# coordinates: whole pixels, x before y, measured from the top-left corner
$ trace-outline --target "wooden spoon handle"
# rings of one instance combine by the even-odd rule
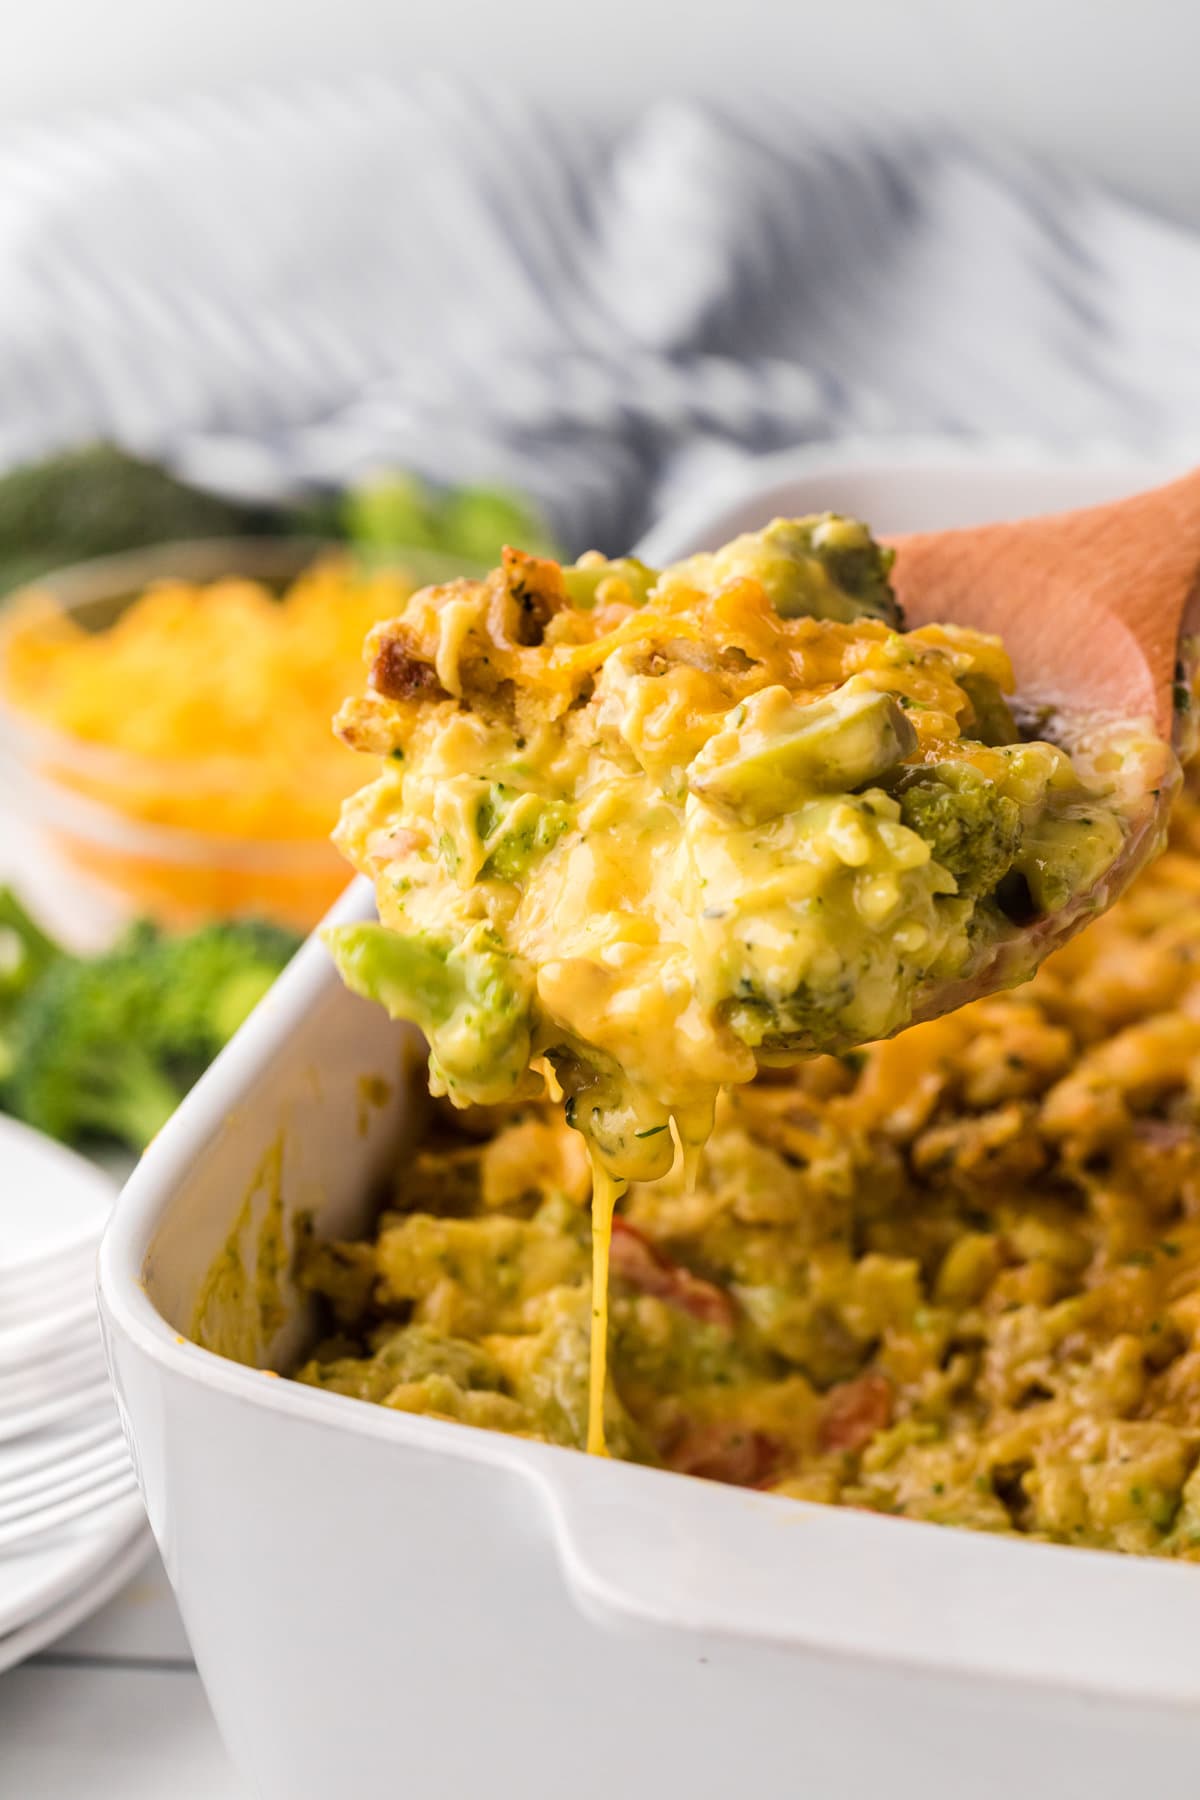
[[[1152,718],[1164,739],[1174,736],[1174,690],[1181,638],[1200,628],[1200,469],[1170,484],[1119,503],[1021,521],[896,539],[895,586],[910,625],[949,620],[1003,636],[1012,658],[1019,694],[1030,703],[1073,712],[1090,711]]]

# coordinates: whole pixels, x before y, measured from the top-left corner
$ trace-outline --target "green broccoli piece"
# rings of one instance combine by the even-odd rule
[[[974,716],[973,721],[964,734],[989,746],[1008,746],[1019,741],[1020,733],[1009,704],[996,682],[986,675],[968,673],[958,677],[958,683],[970,701]]]
[[[487,855],[480,870],[480,879],[518,883],[527,876],[532,865],[551,849],[570,827],[571,813],[563,802],[548,801],[533,793],[519,793],[497,781],[477,808],[476,829]]]
[[[295,933],[263,921],[237,920],[211,923],[183,936],[160,936],[151,926],[136,926],[125,943],[130,951],[143,947],[144,977],[150,989],[149,1045],[168,1067],[191,1085],[259,1003],[296,950],[300,940]]]
[[[21,997],[9,1023],[7,1071],[0,1085],[0,1106],[62,1141],[115,1140],[139,1151],[158,1132],[190,1087],[267,990],[299,942],[288,932],[249,922],[225,922],[175,939],[146,924],[135,925],[112,951],[90,960],[60,954]]]
[[[1020,810],[1015,801],[999,792],[991,781],[965,763],[943,763],[924,770],[906,782],[899,796],[903,823],[927,842],[934,860],[954,876],[961,896],[992,893],[1012,866],[1021,844],[1022,830]]]
[[[381,1403],[398,1384],[424,1381],[435,1375],[447,1379],[461,1390],[498,1392],[503,1388],[503,1373],[490,1355],[479,1345],[416,1323],[394,1329],[374,1349],[372,1355],[322,1357],[320,1352],[298,1372],[297,1379],[305,1383]]]
[[[38,926],[11,888],[3,887],[0,891],[0,1085],[15,1067],[14,1019],[25,996],[65,953]]]
[[[165,1124],[183,1096],[184,1089],[165,1073],[137,1034],[144,1019],[142,1004],[133,1002],[126,983],[132,972],[114,957],[99,964],[65,959],[50,972],[18,1016],[10,1037],[10,1068],[0,1093],[4,1108],[34,1127],[69,1144],[94,1139],[117,1141],[140,1151]]]
[[[1124,834],[1116,819],[1085,801],[1071,803],[1066,811],[1046,813],[1026,830],[1014,871],[1025,879],[1035,915],[1047,915],[1059,910],[1080,893],[1095,885],[1115,860],[1124,843]]]
[[[600,558],[572,565],[565,565],[562,570],[564,585],[572,605],[583,610],[591,610],[595,604],[596,593],[601,581],[615,578],[624,582],[635,605],[643,606],[660,578],[660,572],[636,558],[626,557],[612,560]]]
[[[260,534],[284,528],[280,515],[272,509],[246,506],[187,486],[159,467],[108,444],[99,443],[75,449],[0,475],[0,586],[10,586],[51,569],[98,556],[180,540]]]
[[[744,577],[761,582],[776,610],[786,619],[803,616],[848,623],[864,617],[878,619],[900,630],[904,620],[889,580],[895,552],[875,542],[866,526],[855,520],[829,513],[798,519],[777,518],[760,532],[743,534],[713,553],[705,553],[677,566],[671,573],[696,580],[710,589]]]
[[[366,562],[393,563],[400,549],[415,549],[476,566],[481,573],[495,564],[506,542],[538,554],[557,554],[546,529],[529,506],[516,497],[483,488],[452,489],[439,495],[412,477],[396,473],[366,484],[348,495],[310,494],[287,505],[247,504],[190,486],[155,464],[106,443],[94,443],[0,474],[0,592],[32,580],[50,570],[99,556],[192,539],[305,534],[326,537],[347,536]],[[434,568],[430,580],[455,571]]]
[[[510,544],[535,554],[555,554],[555,547],[540,521],[524,501],[498,491],[465,487],[438,494],[415,477],[398,473],[381,476],[352,490],[342,505],[342,528],[361,557],[369,563],[391,564],[406,550],[418,550],[459,560],[483,571],[498,563],[502,549]]]
[[[739,980],[737,992],[720,1008],[725,1022],[735,1036],[762,1057],[808,1055],[835,1052],[843,1047],[850,1032],[844,1013],[854,1000],[854,986],[849,974],[844,971],[840,979],[818,995],[804,985],[781,999],[770,999],[749,977]]]
[[[528,1065],[531,1040],[532,979],[513,958],[501,951],[487,928],[474,928],[459,944],[427,933],[403,934],[374,922],[328,928],[323,935],[343,979],[351,991],[382,1004],[392,1017],[416,1025],[430,1042],[431,1064],[450,1090],[482,1104],[507,1099],[516,1091]]]
[[[359,551],[391,553],[401,546],[434,550],[440,548],[436,503],[430,491],[414,477],[398,474],[381,477],[353,489],[345,498],[342,509],[342,523],[349,539]]]
[[[38,925],[10,887],[0,887],[0,1019],[52,966],[66,954]]]
[[[749,704],[742,710],[753,717],[753,727],[738,734],[733,755],[718,761],[712,746],[726,742],[724,734],[699,753],[688,770],[688,787],[704,799],[727,807],[748,821],[759,822],[788,811],[816,793],[852,791],[880,780],[917,749],[916,729],[890,694],[875,692],[847,693],[840,689],[806,706],[789,703],[769,710]]]
[[[464,487],[450,490],[443,499],[438,514],[440,549],[490,567],[498,562],[501,550],[506,546],[513,546],[534,555],[557,557],[557,547],[542,521],[526,501],[509,493],[478,487]]]

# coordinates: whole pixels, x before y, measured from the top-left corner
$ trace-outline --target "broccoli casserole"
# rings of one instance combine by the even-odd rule
[[[605,1401],[613,1454],[804,1498],[1094,1547],[1200,1559],[1200,804],[1189,794],[1177,803],[1168,850],[1112,909],[1048,961],[1030,984],[863,1050],[771,1072],[723,1097],[691,1191],[681,1172],[630,1187],[613,1240],[611,1361]],[[585,1440],[589,1357],[588,1166],[583,1142],[550,1103],[440,1113],[426,1145],[401,1174],[372,1241],[309,1247],[303,1280],[326,1301],[329,1335],[299,1378],[362,1399],[581,1447]]]
[[[1164,748],[1134,722],[1099,723],[1064,747],[1020,734],[1007,700],[1012,670],[998,640],[945,623],[906,632],[888,580],[890,557],[859,523],[829,515],[774,524],[661,572],[591,556],[571,568],[511,551],[490,578],[423,590],[369,638],[370,690],[342,710],[338,729],[351,746],[385,759],[383,773],[344,808],[337,841],[375,885],[381,923],[341,927],[330,941],[347,982],[425,1031],[433,1089],[462,1106],[561,1100],[592,1156],[595,1257],[592,1448],[600,1447],[609,1221],[629,1187],[696,1165],[721,1091],[749,1083],[759,1069],[881,1038],[933,1009],[950,983],[960,991],[1004,944],[1021,955],[1027,926],[1106,899],[1105,879],[1139,822],[1149,788],[1170,779]]]

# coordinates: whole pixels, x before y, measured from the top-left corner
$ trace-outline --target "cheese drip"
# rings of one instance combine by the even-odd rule
[[[593,1190],[591,1224],[592,1254],[592,1288],[587,1447],[589,1454],[607,1456],[604,1425],[604,1405],[607,1374],[609,1265],[615,1203],[626,1183],[610,1174],[592,1149],[591,1156]]]
[[[628,1187],[630,1179],[656,1179],[669,1169],[673,1153],[664,1161],[654,1145],[660,1127],[648,1133],[649,1142],[643,1140],[633,1158],[624,1158],[627,1167],[633,1162],[637,1171],[631,1177],[615,1173],[607,1164],[597,1143],[588,1138],[588,1152],[592,1175],[591,1239],[592,1243],[592,1282],[587,1447],[589,1454],[608,1456],[604,1426],[604,1410],[608,1357],[609,1273],[615,1204]],[[695,1193],[703,1149],[714,1127],[716,1096],[716,1089],[681,1107],[671,1120],[673,1147],[682,1155],[686,1192]]]

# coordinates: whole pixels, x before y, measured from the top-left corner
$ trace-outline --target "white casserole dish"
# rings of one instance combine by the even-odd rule
[[[1006,1540],[782,1500],[398,1413],[291,1384],[199,1349],[185,1339],[204,1280],[253,1188],[256,1219],[270,1200],[262,1171],[282,1133],[281,1194],[285,1219],[310,1210],[323,1236],[362,1226],[407,1129],[401,1067],[414,1041],[341,987],[319,944],[311,942],[145,1156],[122,1196],[102,1247],[99,1290],[112,1371],[148,1508],[214,1710],[234,1758],[263,1800],[339,1800],[406,1792],[427,1800],[718,1797],[765,1794],[827,1800],[1012,1800],[1013,1794],[1115,1800],[1136,1792],[1191,1799],[1200,1755],[1200,1569]],[[1066,507],[1132,490],[1172,471],[1102,455],[1067,465],[1018,449],[968,452],[944,445],[779,458],[716,489],[650,534],[648,557],[679,555],[781,511],[860,510],[881,531]],[[254,1350],[263,1363],[296,1347],[305,1323],[291,1296],[284,1328]],[[361,1080],[382,1075],[393,1084],[388,1104],[367,1104]],[[355,886],[337,911],[344,918],[369,911],[369,894]]]

